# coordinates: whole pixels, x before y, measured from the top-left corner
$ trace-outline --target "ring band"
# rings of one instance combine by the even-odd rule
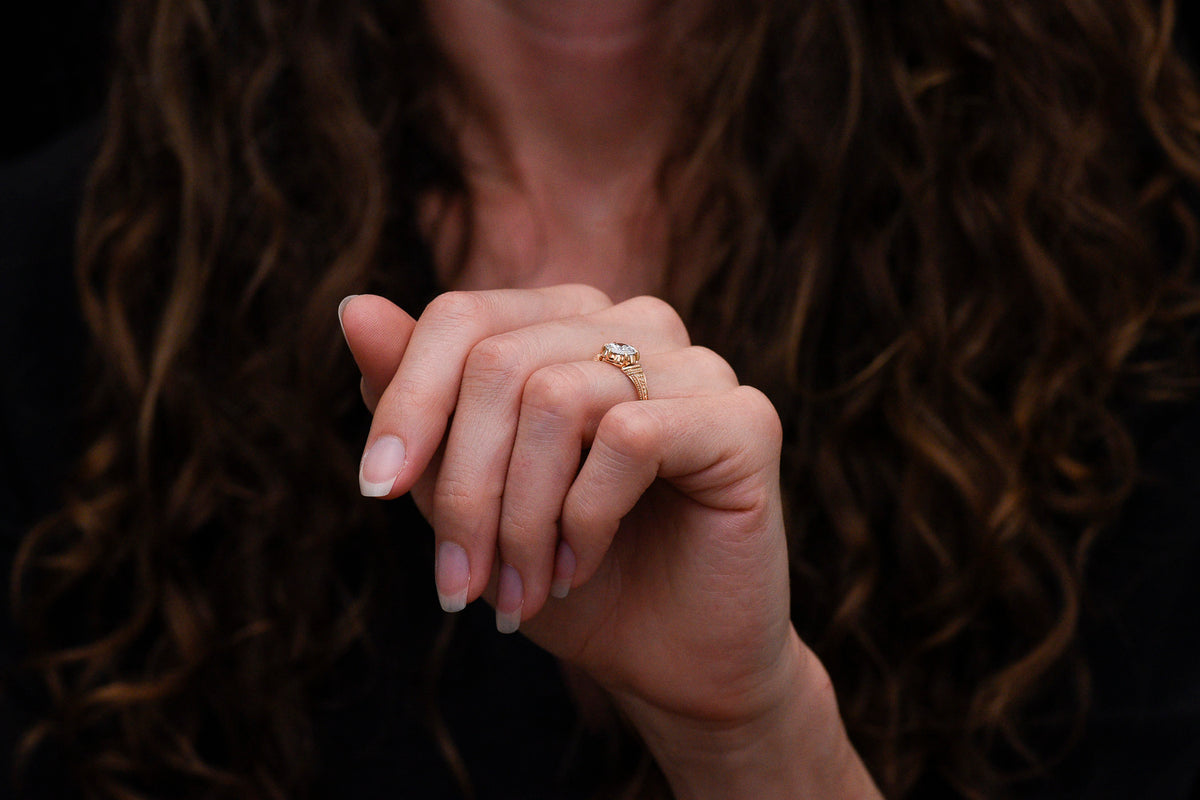
[[[594,356],[594,360],[611,364],[619,368],[629,379],[633,384],[639,400],[644,400],[648,399],[645,375],[640,362],[640,353],[634,346],[621,343],[611,342],[604,345],[602,350]]]

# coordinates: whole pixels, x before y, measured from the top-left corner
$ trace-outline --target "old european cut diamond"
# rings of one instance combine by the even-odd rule
[[[626,344],[613,342],[605,344],[604,349],[607,356],[620,358],[621,360],[630,359],[638,355],[637,349],[632,346]]]

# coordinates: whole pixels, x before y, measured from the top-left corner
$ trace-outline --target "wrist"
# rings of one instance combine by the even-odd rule
[[[742,797],[769,800],[773,798],[877,798],[881,796],[847,736],[828,675],[814,654],[793,633],[776,669],[747,698],[746,716],[704,718],[668,712],[628,698],[619,700],[671,784],[674,795],[681,800]]]

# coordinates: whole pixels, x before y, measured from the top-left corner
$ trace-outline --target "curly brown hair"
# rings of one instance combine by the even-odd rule
[[[886,795],[899,797],[933,774],[968,797],[986,797],[1070,743],[1033,737],[1031,713],[1052,692],[1066,721],[1081,719],[1088,680],[1075,645],[1088,549],[1126,498],[1137,475],[1137,452],[1121,410],[1179,395],[1192,364],[1184,333],[1200,311],[1192,275],[1199,233],[1193,195],[1200,182],[1200,92],[1172,43],[1176,2],[1139,0],[915,0],[887,5],[861,0],[725,3],[677,47],[684,116],[660,184],[672,215],[669,294],[698,340],[716,348],[776,402],[787,431],[784,472],[794,563],[794,622],[832,674],[848,729]],[[332,312],[342,295],[375,290],[416,308],[436,289],[415,206],[430,191],[470,199],[433,93],[444,72],[418,4],[362,0],[128,0],[122,12],[104,145],[93,167],[79,235],[78,282],[95,351],[94,430],[62,511],[30,532],[15,567],[12,595],[52,707],[23,742],[27,753],[52,740],[65,748],[92,797],[305,797],[311,762],[310,688],[363,632],[371,600],[381,589],[364,563],[381,516],[355,499],[356,381]]]

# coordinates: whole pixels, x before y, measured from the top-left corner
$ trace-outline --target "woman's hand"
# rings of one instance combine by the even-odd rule
[[[659,299],[639,298],[614,305],[600,292],[582,285],[542,289],[448,293],[434,300],[417,321],[381,297],[354,297],[340,309],[345,334],[363,374],[363,397],[375,415],[359,475],[364,495],[393,498],[409,490],[436,533],[436,586],[444,609],[454,612],[482,595],[495,607],[500,630],[521,629],[543,648],[584,670],[610,691],[641,730],[681,794],[749,789],[744,780],[720,790],[712,775],[698,780],[727,756],[760,770],[764,746],[780,750],[779,778],[801,752],[849,753],[825,673],[791,628],[786,544],[779,488],[780,422],[764,394],[739,384],[731,367],[710,350],[691,346],[680,317]],[[643,402],[622,370],[592,358],[608,341],[630,342],[639,349],[650,396]]]

